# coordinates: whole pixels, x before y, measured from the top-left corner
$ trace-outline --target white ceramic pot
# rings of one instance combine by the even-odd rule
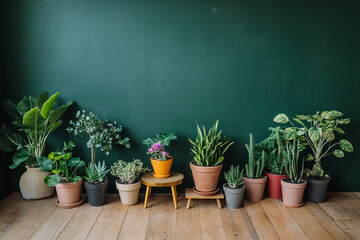
[[[26,167],[26,170],[22,175],[19,183],[22,196],[26,199],[40,199],[49,197],[54,195],[54,187],[50,187],[45,184],[44,179],[45,177],[49,175],[49,173],[41,171],[42,170],[38,167],[34,168]]]
[[[137,182],[138,183],[126,184],[121,184],[116,181],[116,188],[118,189],[120,197],[122,204],[127,205],[135,205],[138,201],[139,191],[141,187],[141,181]]]

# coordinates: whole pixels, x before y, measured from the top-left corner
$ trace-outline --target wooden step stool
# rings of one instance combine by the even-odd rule
[[[188,199],[187,206],[188,210],[190,208],[191,200],[194,199],[215,199],[219,208],[221,209],[222,208],[221,204],[220,199],[224,199],[224,195],[221,189],[219,189],[219,191],[216,195],[208,196],[203,196],[198,194],[194,192],[192,188],[186,188],[185,191],[185,198]]]

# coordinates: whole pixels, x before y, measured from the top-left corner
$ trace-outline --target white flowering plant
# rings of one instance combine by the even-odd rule
[[[73,133],[75,136],[80,135],[80,136],[87,135],[89,136],[89,140],[87,143],[87,147],[91,149],[91,162],[95,165],[95,148],[99,148],[102,152],[105,152],[107,156],[112,149],[113,151],[113,146],[116,144],[125,146],[128,150],[131,146],[130,143],[130,139],[127,137],[122,138],[121,134],[122,130],[122,126],[117,124],[116,122],[110,122],[107,120],[101,120],[93,113],[86,114],[85,110],[76,112],[76,121],[70,121],[70,127],[66,129],[69,133]]]

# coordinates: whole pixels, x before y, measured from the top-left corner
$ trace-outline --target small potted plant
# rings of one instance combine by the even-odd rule
[[[41,164],[42,169],[52,172],[52,175],[45,177],[44,182],[49,186],[55,186],[57,191],[58,199],[57,203],[59,207],[64,208],[71,208],[79,206],[83,200],[81,197],[81,191],[83,180],[78,174],[78,170],[85,166],[85,162],[77,157],[72,157],[72,151],[75,146],[71,141],[67,143],[64,142],[64,146],[62,149],[58,149],[56,152],[52,152],[48,155],[48,159],[44,160]]]
[[[233,209],[237,209],[241,207],[242,205],[244,193],[245,191],[243,175],[243,168],[240,173],[239,166],[233,167],[235,166],[231,165],[229,171],[228,171],[224,173],[225,177],[225,180],[228,182],[223,185],[223,188],[225,195],[227,207]]]
[[[203,133],[197,123],[197,136],[195,141],[189,140],[192,145],[191,151],[193,155],[193,160],[190,164],[195,185],[193,191],[201,195],[208,196],[215,195],[219,190],[218,186],[218,181],[223,165],[224,155],[227,150],[233,143],[227,138],[221,136],[222,132],[221,129],[218,133],[218,122],[217,120],[207,133],[203,125]]]
[[[141,187],[141,182],[140,178],[142,174],[152,170],[143,167],[143,162],[138,159],[135,159],[131,162],[126,162],[120,159],[111,166],[111,174],[117,177],[116,184],[122,204],[127,205],[135,205],[138,201],[139,191]]]
[[[304,168],[304,159],[302,163],[302,168],[300,172],[298,168],[299,162],[299,155],[301,147],[299,139],[296,138],[291,141],[285,142],[284,150],[287,160],[288,160],[286,166],[286,171],[289,177],[284,178],[281,180],[282,192],[282,202],[285,206],[290,207],[300,207],[303,203],[302,201],[305,188],[307,183],[306,180],[302,179]]]
[[[85,172],[86,176],[84,176],[85,181],[86,180],[84,184],[85,186],[88,198],[88,201],[91,206],[101,206],[105,204],[106,202],[107,189],[109,180],[108,182],[106,175],[110,170],[106,168],[105,161],[101,162],[103,163],[98,162],[98,164],[89,163],[85,168]]]
[[[339,126],[341,125],[350,123],[350,118],[342,118],[343,114],[343,113],[335,110],[331,111],[324,111],[320,113],[318,112],[313,115],[296,115],[296,118],[292,118],[301,126],[296,128],[294,125],[285,114],[279,114],[273,120],[278,123],[285,123],[289,122],[293,125],[289,129],[296,131],[299,136],[300,140],[310,147],[312,154],[308,154],[306,157],[306,161],[314,162],[314,163],[311,169],[307,168],[304,171],[308,185],[306,191],[306,199],[311,202],[321,202],[325,201],[327,189],[329,183],[331,179],[329,175],[324,171],[321,165],[323,159],[330,155],[334,155],[336,157],[341,158],[345,156],[344,152],[353,152],[353,146],[348,140],[342,139],[339,141],[335,141],[335,133],[341,134],[345,134],[344,130]],[[340,149],[333,149],[336,147],[340,147]]]
[[[72,103],[71,101],[57,108],[54,108],[59,92],[56,93],[51,96],[46,92],[42,92],[38,97],[26,96],[18,103],[8,100],[3,103],[5,109],[9,116],[13,119],[12,123],[13,127],[3,125],[0,131],[0,150],[11,152],[16,151],[13,157],[13,163],[9,169],[14,169],[20,166],[25,166],[26,170],[22,175],[19,182],[20,189],[22,196],[26,199],[39,199],[49,197],[54,194],[54,188],[46,185],[43,180],[49,173],[41,171],[40,166],[41,162],[47,159],[44,153],[48,136],[55,131],[62,125],[62,121],[58,119],[68,108]],[[18,131],[13,132],[12,128],[14,128]]]
[[[128,150],[130,147],[130,141],[128,137],[122,138],[121,134],[122,130],[122,126],[115,123],[117,122],[110,122],[107,120],[103,120],[99,119],[96,115],[91,112],[88,115],[84,110],[76,112],[76,121],[70,121],[70,127],[66,129],[69,133],[73,133],[75,136],[79,135],[81,136],[86,135],[90,138],[87,143],[87,147],[91,149],[91,161],[90,165],[96,165],[95,153],[95,149],[98,148],[104,152],[108,155],[111,150],[113,150],[113,146],[116,144],[125,146]],[[87,192],[90,205],[95,204],[105,203],[101,200],[106,199],[106,194],[109,181],[104,177],[103,181],[97,181],[85,183],[85,187]],[[89,166],[89,168],[95,169],[95,166]]]
[[[172,133],[166,134],[161,133],[156,135],[152,138],[148,138],[142,142],[149,147],[147,153],[147,154],[151,155],[151,163],[154,170],[153,174],[155,178],[166,178],[170,176],[171,174],[170,175],[171,166],[173,161],[173,157],[169,155],[170,154],[165,151],[165,146],[169,146],[170,142],[173,140],[177,139],[176,135],[175,137],[175,132],[170,132]]]
[[[250,132],[250,143],[245,145],[246,148],[249,154],[249,163],[245,165],[246,175],[243,177],[245,181],[246,195],[249,201],[260,201],[263,197],[263,195],[267,179],[267,177],[262,174],[264,169],[265,163],[265,151],[262,151],[262,155],[260,159],[256,160],[254,149],[254,141],[253,136]]]

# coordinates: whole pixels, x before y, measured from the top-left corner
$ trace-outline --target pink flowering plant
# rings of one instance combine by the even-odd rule
[[[169,153],[165,151],[165,146],[169,146],[171,140],[174,140],[178,138],[175,136],[175,132],[171,132],[173,133],[165,134],[158,134],[153,137],[154,138],[149,138],[143,141],[143,143],[149,147],[147,151],[147,154],[151,155],[151,159],[152,158],[163,161],[167,160],[169,156]]]

